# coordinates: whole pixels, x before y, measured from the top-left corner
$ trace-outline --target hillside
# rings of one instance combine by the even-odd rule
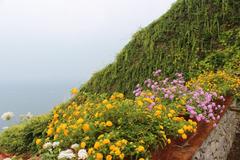
[[[0,134],[0,153],[8,153],[12,155],[29,156],[39,156],[43,159],[77,159],[116,159],[151,159],[152,151],[159,147],[163,148],[172,144],[181,144],[197,131],[198,124],[211,124],[216,127],[221,114],[226,107],[222,105],[216,105],[216,101],[223,102],[226,95],[230,94],[240,98],[240,0],[178,0],[168,12],[145,28],[135,33],[131,41],[121,51],[114,62],[95,74],[88,82],[81,87],[80,91],[76,88],[72,89],[72,98],[66,102],[55,106],[49,114],[34,117],[11,127]],[[132,98],[132,93],[136,85],[151,77],[153,71],[160,68],[164,76],[168,76],[169,81],[160,80],[155,83],[149,79],[148,83],[151,89],[145,88],[138,90],[140,96]],[[173,79],[172,75],[180,71],[185,75],[177,74]],[[185,83],[184,77],[191,80]],[[209,70],[210,72],[202,73]]]
[[[92,77],[86,84],[82,86],[81,90],[94,93],[111,93],[115,91],[119,91],[131,96],[132,91],[137,83],[143,82],[146,77],[151,77],[153,69],[161,68],[164,75],[170,75],[176,72],[183,72],[187,78],[204,70],[213,70],[219,68],[227,68],[239,74],[239,70],[240,52],[240,0],[178,0],[171,8],[168,12],[152,23],[148,26],[135,33],[131,40],[121,51],[114,62],[92,76]]]

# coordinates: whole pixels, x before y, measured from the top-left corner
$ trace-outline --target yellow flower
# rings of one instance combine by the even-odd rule
[[[52,135],[54,130],[52,129],[54,128],[49,128],[47,132],[47,135],[50,136]]]
[[[161,125],[159,126],[162,131],[163,129],[165,128]]]
[[[80,91],[76,88],[72,88],[71,93],[73,95],[75,95]]]
[[[64,135],[67,136],[68,136],[68,130],[65,129],[64,131]]]
[[[100,147],[100,143],[99,142],[95,142],[94,147],[96,149],[98,149]]]
[[[123,139],[122,138],[121,142],[126,145],[128,142],[127,140]]]
[[[183,129],[179,129],[178,132],[179,134],[183,134],[184,132],[184,130]]]
[[[163,107],[160,103],[160,105],[155,106],[156,109],[161,110],[163,109]]]
[[[60,126],[56,129],[56,133],[60,133],[61,129]]]
[[[187,135],[184,133],[183,135],[182,133],[182,138],[185,139],[187,139]]]
[[[106,124],[106,126],[111,127],[113,125],[111,121],[107,121]]]
[[[81,142],[80,146],[81,148],[85,148],[86,147],[86,143],[85,142]]]
[[[149,103],[153,103],[154,101],[150,98],[144,98],[143,100]]]
[[[120,159],[124,159],[125,156],[124,153],[120,154],[119,157]]]
[[[89,148],[88,150],[88,154],[91,155],[94,153],[94,149],[93,148]]]
[[[54,123],[55,126],[59,121],[57,119]]]
[[[146,160],[144,158],[140,158],[139,160]]]
[[[113,107],[113,105],[112,104],[108,104],[106,105],[107,109],[112,109]]]
[[[193,131],[193,127],[190,125],[188,125],[187,128],[188,131]]]
[[[139,106],[143,106],[143,102],[139,100],[137,102],[138,107]]]
[[[59,126],[62,130],[63,130],[67,128],[67,125],[68,124],[64,123]]]
[[[168,117],[170,118],[174,116],[170,113],[168,113]]]
[[[177,117],[173,117],[173,120],[179,122],[183,120],[183,118]]]
[[[85,132],[89,131],[90,129],[90,128],[89,124],[85,123],[82,127],[82,128],[84,131]]]
[[[171,115],[172,114],[173,114],[177,113],[173,110],[170,110]]]
[[[121,141],[117,141],[115,144],[117,145],[115,146],[121,147],[122,145]]]
[[[80,112],[78,111],[76,111],[72,114],[76,117],[80,115]]]
[[[185,125],[184,124],[183,128],[186,132],[188,129],[189,128]]]
[[[79,128],[78,127],[75,123],[74,125],[71,125],[70,128],[75,129]]]
[[[57,140],[58,136],[57,134],[55,135],[54,136],[54,140]]]
[[[158,110],[155,112],[155,116],[160,116],[161,115],[161,111]]]
[[[124,98],[124,94],[122,93],[118,93],[116,96],[119,98]]]
[[[155,100],[156,102],[160,102],[161,101],[159,97],[158,96]]]
[[[101,126],[105,126],[105,122],[101,122],[100,124]]]
[[[102,160],[103,158],[103,154],[101,153],[97,153],[96,156],[96,160]]]
[[[118,155],[122,154],[121,153],[120,149],[118,148],[116,148],[115,154]]]
[[[56,114],[54,114],[53,119],[56,120],[57,120],[59,116],[56,112]]]
[[[112,100],[115,100],[116,98],[117,97],[113,95],[109,98]]]
[[[171,143],[171,139],[167,139],[167,143],[170,144]]]
[[[116,150],[117,147],[113,145],[112,145],[108,148],[112,151]]]
[[[77,120],[77,124],[80,124],[84,122],[84,119],[80,118]]]
[[[36,139],[36,143],[37,145],[41,144],[41,139]]]
[[[197,122],[193,121],[192,124],[193,126],[197,126]]]
[[[136,151],[139,152],[144,152],[145,148],[142,146],[138,146],[138,148],[136,148]]]
[[[102,102],[103,104],[107,104],[108,102],[108,100],[103,100]]]
[[[88,136],[84,137],[84,141],[85,139],[86,141],[90,139],[90,138],[91,137]]]
[[[94,124],[96,127],[99,123],[99,121],[95,121]]]
[[[110,140],[108,139],[104,139],[103,142],[103,144],[109,144],[110,142]]]
[[[111,155],[107,155],[106,158],[106,160],[112,160],[112,156]]]

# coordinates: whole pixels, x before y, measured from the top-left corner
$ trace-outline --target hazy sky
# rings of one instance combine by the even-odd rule
[[[133,33],[150,23],[168,10],[175,0],[0,0],[0,84],[24,83],[47,82],[45,83],[81,82],[86,80],[95,72],[107,64],[112,62],[117,54],[130,39]]]

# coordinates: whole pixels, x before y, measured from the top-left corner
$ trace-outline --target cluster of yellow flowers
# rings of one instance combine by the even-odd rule
[[[178,134],[181,135],[182,139],[185,139],[183,140],[187,139],[187,135],[186,132],[188,132],[193,133],[191,132],[195,133],[196,132],[196,128],[194,128],[198,125],[197,124],[196,122],[191,120],[192,119],[187,120],[189,121],[190,125],[185,125],[180,129],[178,129]]]
[[[185,115],[186,113],[186,109],[184,105],[186,104],[186,97],[180,97],[182,98],[177,100],[179,101],[174,101],[172,107],[168,106],[164,106],[161,102],[160,98],[157,98],[159,97],[153,99],[149,98],[146,98],[146,96],[149,97],[153,96],[153,93],[149,91],[141,93],[144,96],[137,97],[136,102],[138,106],[145,106],[153,104],[155,104],[152,108],[153,113],[154,111],[154,116],[158,117],[160,121],[166,121],[173,120],[179,127],[183,127],[177,130],[177,132],[183,140],[187,139],[187,134],[195,133],[197,129],[197,123],[194,121],[190,119],[188,121],[183,117],[180,115]],[[166,132],[161,132],[163,136],[168,141],[166,142],[171,143],[171,139],[167,139],[165,133]],[[163,130],[164,129],[163,126],[161,126],[159,127]],[[181,124],[185,123],[184,124],[184,125]]]
[[[225,92],[231,92],[231,94],[235,94],[236,96],[240,96],[240,77],[238,77],[229,73],[228,72],[219,70],[220,71],[214,72],[212,71],[201,74],[198,77],[194,78],[187,82],[186,86],[190,88],[193,87],[200,87],[209,92],[216,92],[220,95],[224,94],[228,94]]]
[[[145,115],[147,115],[142,117],[134,117],[135,120],[137,118],[144,123],[152,124],[146,126],[151,128],[155,133],[162,137],[163,145],[170,144],[174,139],[179,137],[186,140],[189,134],[196,132],[197,123],[191,120],[186,120],[180,115],[185,112],[184,103],[186,103],[183,97],[178,103],[174,104],[174,107],[169,107],[162,104],[160,98],[153,99],[144,97],[139,97],[134,100],[126,99],[122,93],[115,93],[108,98],[100,98],[97,100],[88,99],[83,103],[78,104],[75,100],[64,106],[56,106],[53,112],[52,119],[47,127],[45,139],[36,139],[36,144],[40,146],[49,141],[59,141],[61,145],[66,147],[77,142],[81,149],[86,149],[89,157],[93,159],[100,160],[105,159],[109,160],[116,159],[123,159],[130,156],[137,156],[139,160],[144,160],[149,153],[149,147],[152,145],[145,142],[144,138],[140,134],[141,139],[133,141],[127,138],[128,132],[137,131],[132,134],[139,135],[137,126],[142,124],[129,123],[127,116],[135,113],[134,112]],[[122,116],[116,119],[116,117],[110,118],[114,114]],[[147,106],[152,104],[155,103],[150,111]],[[126,119],[129,125],[125,126],[123,121]],[[153,95],[150,91],[145,93],[149,96]],[[122,127],[127,129],[123,129],[124,133],[119,133]],[[77,91],[72,90],[76,95]],[[150,138],[146,138],[147,141]],[[122,115],[118,114],[125,113]]]

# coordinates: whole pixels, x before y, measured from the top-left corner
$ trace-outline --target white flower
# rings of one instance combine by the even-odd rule
[[[27,118],[29,119],[33,117],[33,114],[30,112],[29,111],[26,115]]]
[[[1,119],[6,120],[4,121],[10,120],[14,117],[14,113],[12,112],[4,112],[6,113],[2,114]]]
[[[2,127],[2,130],[5,130],[9,128],[8,126],[4,126],[6,127]]]
[[[79,144],[75,143],[76,144],[71,145],[71,148],[75,150],[77,150],[79,148]]]
[[[32,112],[29,112],[25,115],[20,115],[20,116],[21,121],[23,121],[31,119],[33,116],[34,115],[30,113]]]
[[[73,151],[69,149],[68,149],[64,151],[61,151],[58,156],[58,159],[65,159],[63,158],[67,159],[71,159],[77,156],[73,153]]]
[[[78,158],[79,160],[83,160],[87,159],[88,155],[87,151],[84,149],[80,149],[82,150],[79,150],[78,154]]]
[[[43,145],[43,149],[47,149],[51,148],[53,144],[50,142],[48,142]]]
[[[52,145],[53,148],[55,148],[59,146],[60,142],[53,142]]]
[[[5,160],[13,160],[10,158],[4,158],[6,159],[2,159]]]

